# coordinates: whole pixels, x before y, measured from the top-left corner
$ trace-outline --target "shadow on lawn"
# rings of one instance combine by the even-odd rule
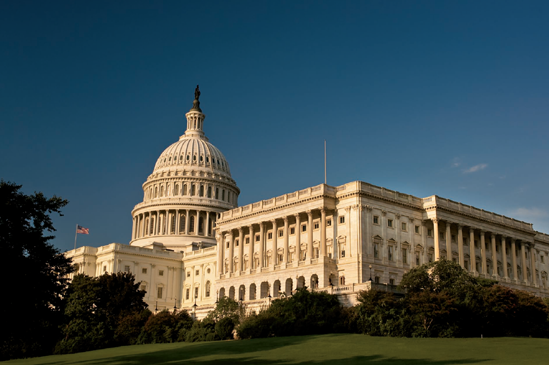
[[[330,365],[337,364],[349,365],[354,364],[397,365],[446,365],[469,364],[480,364],[491,359],[462,359],[448,360],[410,359],[391,357],[385,357],[381,355],[343,357],[345,354],[339,354],[343,358],[322,360],[299,360],[308,358],[305,353],[298,359],[288,359],[272,360],[262,358],[261,352],[276,350],[284,357],[284,347],[311,341],[311,337],[287,337],[282,338],[261,339],[250,341],[218,342],[211,342],[197,343],[173,349],[160,350],[141,354],[133,354],[117,356],[101,359],[74,361],[68,361],[63,364],[98,365],[116,364],[121,365],[169,364],[193,364],[206,365],[223,364],[246,365],[256,364],[269,365],[300,364]],[[214,356],[218,359],[213,359],[209,356]]]

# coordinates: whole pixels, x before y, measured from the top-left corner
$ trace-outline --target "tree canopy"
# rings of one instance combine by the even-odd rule
[[[55,213],[61,215],[61,209],[69,202],[59,197],[46,198],[40,191],[28,196],[21,192],[21,185],[0,180],[0,244],[5,264],[0,266],[0,276],[4,278],[15,278],[11,280],[5,280],[3,290],[8,295],[3,295],[0,305],[0,310],[16,320],[4,322],[0,337],[0,359],[27,356],[34,356],[51,352],[55,342],[62,301],[67,281],[66,277],[72,270],[71,260],[67,258],[49,242],[54,237],[48,233],[55,231],[50,215]]]

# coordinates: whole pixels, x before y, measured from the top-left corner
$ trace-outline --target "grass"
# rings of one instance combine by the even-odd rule
[[[4,362],[7,364],[33,364],[50,365],[81,364],[85,365],[102,364],[132,365],[151,364],[233,364],[237,365],[250,364],[272,365],[279,364],[360,364],[393,365],[407,364],[414,365],[488,364],[525,364],[532,365],[549,363],[549,339],[515,338],[422,339],[373,337],[351,334],[333,334],[318,336],[286,337],[240,341],[228,341],[127,346],[68,355],[58,355]]]

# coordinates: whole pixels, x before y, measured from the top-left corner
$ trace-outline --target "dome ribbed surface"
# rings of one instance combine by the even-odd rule
[[[230,168],[223,154],[213,145],[204,139],[200,138],[188,138],[183,136],[180,140],[174,143],[164,150],[158,159],[155,166],[154,171],[165,168],[182,167],[196,167],[209,168],[217,172],[221,172],[230,175]]]

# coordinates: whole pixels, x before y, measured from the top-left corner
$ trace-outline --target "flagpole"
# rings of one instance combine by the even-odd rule
[[[327,177],[326,160],[326,139],[324,142],[324,169],[325,175],[324,173],[325,180],[324,184],[327,184]]]
[[[75,239],[74,246],[74,250],[76,250],[77,235],[78,227],[78,223],[75,228]]]

